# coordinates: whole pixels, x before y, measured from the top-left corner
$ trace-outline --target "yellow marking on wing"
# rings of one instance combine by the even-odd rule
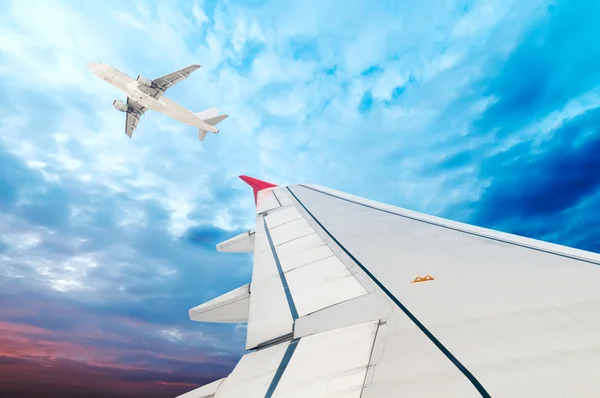
[[[417,277],[410,283],[416,283],[430,281],[435,280],[432,276],[428,275],[427,275],[423,277]]]

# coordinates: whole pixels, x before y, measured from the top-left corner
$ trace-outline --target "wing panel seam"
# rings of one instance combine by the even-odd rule
[[[294,338],[294,332],[291,332],[286,334],[266,341],[257,345],[255,348],[248,350],[250,352],[255,351],[259,351],[282,343],[286,341],[291,340]]]
[[[291,340],[277,369],[274,376],[272,381],[265,395],[265,398],[271,398],[289,363],[296,348],[298,344],[299,340]]]
[[[296,218],[282,223],[275,226],[271,228],[273,230],[285,225],[286,225],[295,221],[297,221],[303,219],[302,215],[300,218]]]
[[[276,247],[282,246],[283,245],[300,239],[305,237],[316,233],[314,230],[312,231],[307,233],[303,235],[292,238],[286,241],[280,243],[275,246]]]
[[[298,313],[294,302],[284,273],[281,265],[266,222],[266,218],[263,218],[264,227],[271,251],[276,264],[277,269],[281,280],[291,314],[294,322],[298,317]]]
[[[275,198],[278,203],[279,207],[282,207],[281,203],[277,195],[273,189],[272,191],[271,191]]]
[[[369,368],[372,366],[371,363],[373,359],[374,350],[378,335],[381,324],[381,320],[377,322],[377,326],[374,337],[373,342],[369,356],[369,359],[367,363],[367,368],[363,382],[363,385],[360,396],[362,398],[366,386],[367,380],[369,373]]]

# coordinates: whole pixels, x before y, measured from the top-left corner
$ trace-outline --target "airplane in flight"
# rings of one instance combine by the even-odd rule
[[[196,113],[191,111],[163,95],[168,88],[185,79],[193,72],[202,66],[195,64],[152,80],[139,74],[135,80],[122,72],[108,65],[98,62],[92,62],[87,64],[88,69],[97,76],[124,92],[127,96],[126,104],[119,100],[114,100],[113,105],[117,110],[126,113],[125,133],[131,138],[139,123],[141,116],[149,109],[162,113],[178,121],[198,128],[198,139],[203,142],[208,132],[218,133],[219,131],[216,125],[227,118],[227,114],[218,115],[219,110],[215,107]]]
[[[180,398],[224,398],[251,397],[284,398],[509,397],[599,397],[600,384],[600,255],[426,215],[315,185],[278,186],[246,176],[240,177],[253,188],[256,207],[256,227],[217,245],[219,252],[254,252],[251,282],[189,310],[191,320],[205,322],[247,323],[246,352],[228,376],[184,394]]]

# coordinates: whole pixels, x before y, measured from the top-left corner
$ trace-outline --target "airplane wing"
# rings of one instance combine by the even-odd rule
[[[172,73],[153,79],[153,81],[157,86],[160,91],[164,93],[167,89],[173,86],[179,82],[185,79],[193,72],[201,67],[199,64],[194,64],[187,67],[181,69]]]
[[[247,322],[246,352],[230,375],[180,397],[279,397],[283,398],[310,397],[379,398],[402,397],[598,397],[600,381],[600,255],[455,222],[372,201],[316,185],[277,186],[244,176],[241,177],[254,188],[256,204],[256,227],[218,245],[218,251],[254,252],[252,282],[190,310],[190,319],[207,322]]]
[[[133,111],[126,112],[126,124],[125,133],[131,138],[134,131],[136,130],[140,120],[141,116],[146,112],[147,108],[134,101],[127,97],[127,103],[128,107]]]

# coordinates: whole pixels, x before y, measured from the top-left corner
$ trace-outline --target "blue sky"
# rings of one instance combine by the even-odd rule
[[[227,373],[242,353],[245,333],[243,326],[198,324],[188,320],[187,309],[250,281],[251,257],[215,253],[214,244],[254,225],[252,193],[236,176],[246,174],[279,184],[316,183],[422,212],[598,252],[599,194],[600,90],[599,3],[527,0],[389,2],[313,0],[292,3],[277,1],[118,1],[78,3],[59,1],[4,1],[0,8],[0,285],[3,347],[15,347],[15,341],[26,341],[20,349],[4,350],[4,358],[42,362],[64,360],[95,367],[148,372],[148,380],[164,379],[166,384],[201,383]],[[124,96],[89,73],[85,66],[90,61],[103,61],[133,76],[157,77],[195,62],[204,66],[167,95],[194,111],[216,106],[231,116],[220,125],[221,133],[198,143],[194,129],[152,112],[145,114],[131,141],[123,133],[125,116],[111,107],[111,102]]]

